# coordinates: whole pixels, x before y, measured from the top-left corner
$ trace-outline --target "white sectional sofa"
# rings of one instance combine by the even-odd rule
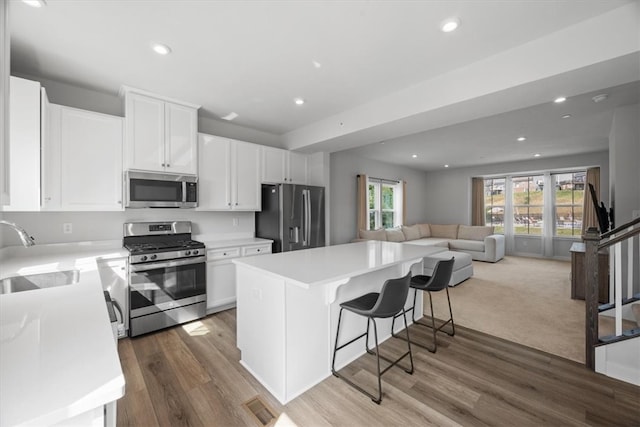
[[[366,230],[360,230],[358,239],[371,240],[382,240],[421,245],[437,246],[449,249],[451,251],[467,253],[475,260],[489,262],[497,262],[505,256],[505,244],[504,235],[494,233],[493,226],[472,226],[453,224],[444,225],[434,224],[417,224],[412,226],[404,226],[393,229],[382,229],[370,231]]]

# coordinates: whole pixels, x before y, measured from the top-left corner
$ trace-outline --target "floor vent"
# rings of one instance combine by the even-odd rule
[[[257,396],[242,404],[249,412],[253,416],[260,426],[268,426],[273,424],[276,420],[276,416],[274,411],[258,396]]]

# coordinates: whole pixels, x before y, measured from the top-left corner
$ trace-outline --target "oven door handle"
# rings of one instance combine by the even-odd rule
[[[206,262],[206,256],[200,256],[181,260],[163,261],[152,263],[136,264],[130,265],[130,272],[137,272],[163,268],[182,266],[186,265],[202,263]]]

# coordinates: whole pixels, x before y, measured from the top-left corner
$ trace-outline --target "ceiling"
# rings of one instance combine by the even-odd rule
[[[363,156],[426,170],[442,168],[445,163],[453,167],[529,158],[535,153],[553,156],[606,149],[613,107],[638,103],[640,72],[639,9],[638,0],[532,1],[304,1],[46,0],[46,7],[32,8],[18,0],[10,0],[12,72],[52,80],[115,95],[123,84],[201,105],[201,116],[218,120],[232,112],[239,114],[232,124],[279,136],[284,147],[308,152],[353,150]],[[455,33],[440,32],[440,22],[454,16],[462,23]],[[172,54],[160,57],[149,48],[153,41],[170,45]],[[610,94],[608,100],[595,104],[590,99],[601,90]],[[570,97],[562,106],[550,102],[559,93]],[[515,143],[515,137],[526,134],[527,142]],[[297,97],[305,99],[304,106],[293,103]],[[565,113],[573,114],[571,119],[559,119]]]

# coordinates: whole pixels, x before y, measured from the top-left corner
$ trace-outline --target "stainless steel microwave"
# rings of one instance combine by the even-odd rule
[[[163,173],[132,171],[127,171],[125,177],[125,207],[132,208],[192,208],[197,207],[197,177],[192,175],[183,175]]]

